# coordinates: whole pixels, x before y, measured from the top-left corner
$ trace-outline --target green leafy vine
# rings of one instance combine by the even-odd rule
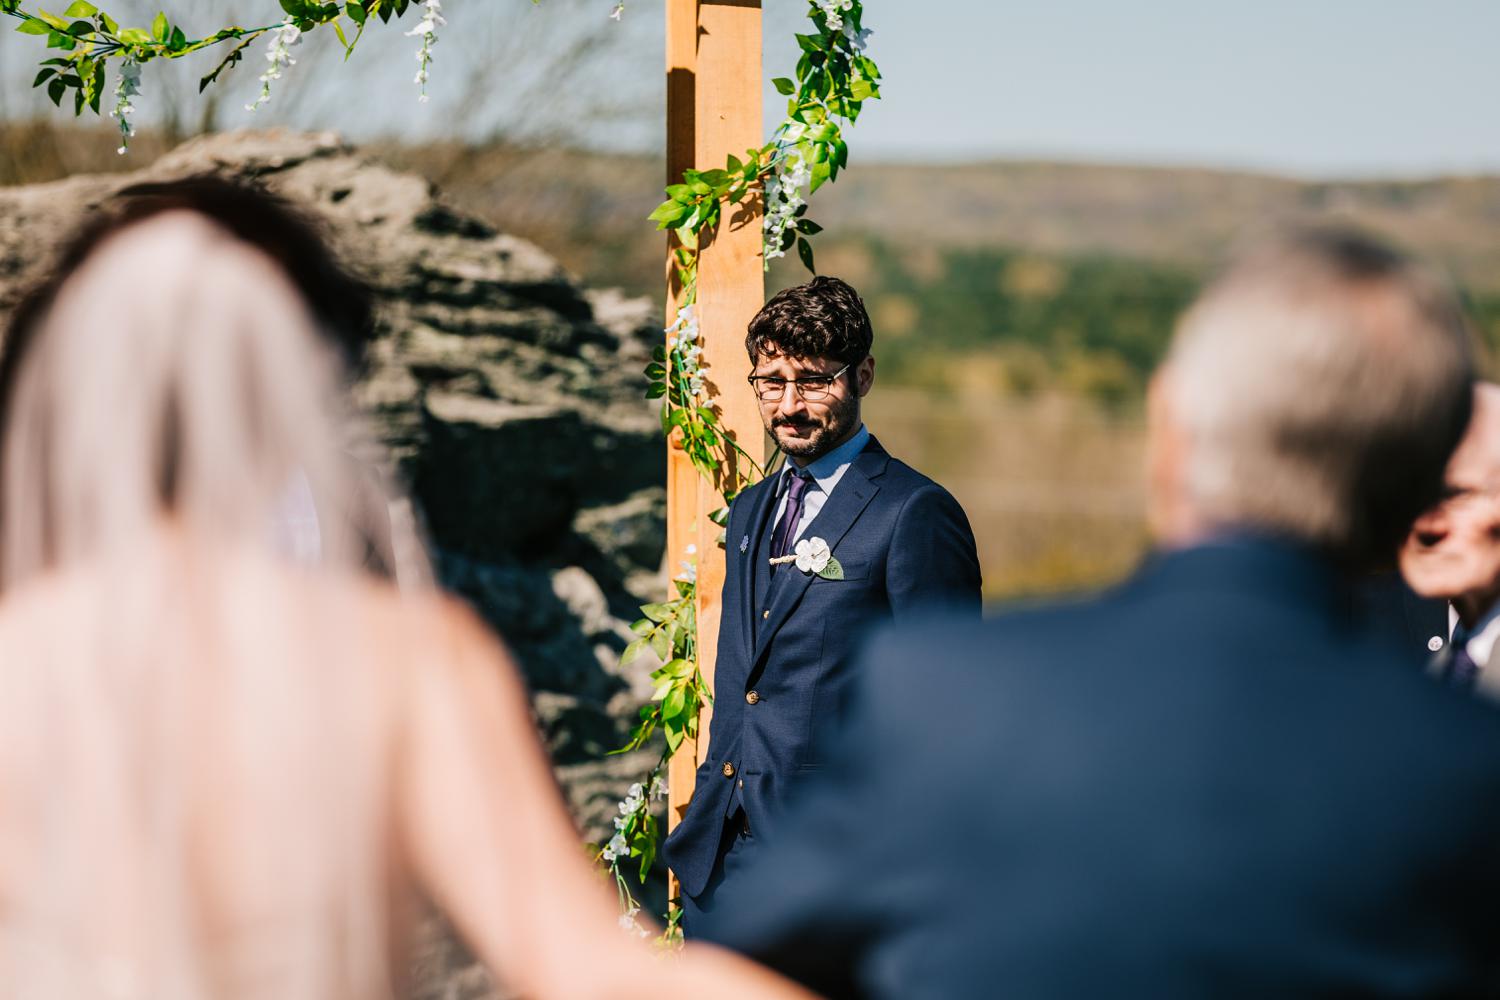
[[[119,79],[114,94],[117,100],[109,115],[118,119],[124,154],[134,130],[129,118],[133,108],[129,99],[139,93],[140,66],[157,58],[178,59],[229,41],[238,42],[199,83],[200,93],[241,60],[248,45],[272,32],[268,69],[261,76],[262,92],[251,111],[268,99],[270,84],[291,61],[288,51],[304,33],[329,24],[350,57],[370,20],[390,21],[414,5],[424,7],[421,55],[429,56],[436,25],[441,23],[439,0],[348,0],[342,3],[313,0],[278,0],[284,16],[276,23],[254,27],[226,26],[204,37],[193,37],[164,12],[158,12],[148,27],[122,27],[116,19],[88,0],[74,0],[60,16],[39,8],[28,10],[21,0],[0,0],[0,14],[20,21],[16,31],[44,39],[47,48],[64,54],[42,61],[32,87],[46,86],[49,98],[59,107],[71,91],[75,115],[81,115],[86,107],[99,114],[106,87],[106,62],[112,58],[120,60]],[[424,59],[418,82],[424,85],[428,59]]]
[[[720,224],[726,206],[752,206],[758,197],[763,203],[763,258],[766,264],[794,248],[808,270],[816,272],[811,241],[822,228],[806,217],[807,197],[847,165],[848,146],[843,133],[857,119],[864,102],[879,97],[879,67],[864,53],[870,32],[862,27],[863,0],[808,0],[813,33],[796,35],[802,53],[793,78],[772,80],[778,91],[789,98],[787,115],[764,147],[729,156],[723,169],[685,170],[680,182],[666,187],[667,198],[649,217],[674,237],[673,261],[679,309],[666,331],[667,339],[645,370],[648,398],[664,400],[661,416],[664,433],[679,445],[696,470],[729,500],[765,471],[722,427],[707,384],[697,314],[698,255],[705,233]],[[657,686],[623,752],[640,748],[660,726],[668,744],[661,760],[621,804],[616,836],[601,854],[614,875],[629,927],[639,908],[619,867],[622,859],[637,859],[642,883],[656,856],[661,830],[641,789],[655,790],[667,763],[685,739],[696,739],[699,708],[713,699],[698,666],[693,571],[676,581],[677,600],[642,607],[644,617],[633,626],[638,636],[621,657],[625,663],[649,645],[664,663],[651,677]],[[675,937],[680,909],[669,913],[665,940]],[[727,519],[727,507],[710,515],[721,527]]]

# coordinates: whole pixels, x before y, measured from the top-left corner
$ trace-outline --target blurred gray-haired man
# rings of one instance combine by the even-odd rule
[[[1150,517],[1161,548],[1131,582],[1095,600],[1007,614],[979,623],[954,619],[891,630],[870,644],[850,728],[820,787],[810,790],[751,880],[756,892],[704,930],[830,995],[878,997],[1221,997],[1489,995],[1500,986],[1493,908],[1500,887],[1500,710],[1432,683],[1390,644],[1359,632],[1347,577],[1396,546],[1415,516],[1438,497],[1444,465],[1469,419],[1472,366],[1465,319],[1448,287],[1423,266],[1358,233],[1327,229],[1295,232],[1244,254],[1186,313],[1151,395]]]

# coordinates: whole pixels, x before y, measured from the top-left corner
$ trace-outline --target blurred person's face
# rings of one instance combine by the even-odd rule
[[[1408,584],[1423,597],[1451,600],[1467,626],[1476,623],[1500,598],[1500,386],[1485,384],[1476,387],[1473,415],[1468,429],[1445,471],[1444,499],[1418,517],[1400,552],[1400,568]]]
[[[829,357],[806,358],[761,355],[752,373],[763,423],[781,450],[799,465],[805,465],[850,439],[860,427],[860,401],[873,385],[875,359],[869,357],[851,366]]]
[[[1184,481],[1187,449],[1184,433],[1173,412],[1169,389],[1171,374],[1165,367],[1155,374],[1148,388],[1147,405],[1148,432],[1146,445],[1147,517],[1151,534],[1159,543],[1169,545],[1189,544],[1199,537],[1199,526],[1187,498]]]

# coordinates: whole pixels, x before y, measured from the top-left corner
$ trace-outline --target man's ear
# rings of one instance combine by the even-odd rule
[[[873,386],[875,375],[875,360],[873,356],[866,356],[858,365],[855,370],[858,394],[861,398],[869,393]]]

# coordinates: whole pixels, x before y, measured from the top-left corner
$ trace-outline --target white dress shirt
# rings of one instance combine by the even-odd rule
[[[848,441],[799,470],[790,462],[780,474],[776,489],[779,498],[772,526],[779,524],[784,513],[788,500],[789,475],[796,471],[803,471],[812,477],[802,498],[802,514],[792,539],[793,543],[801,538],[822,508],[856,456],[863,451],[871,436],[867,428],[862,424],[855,435]]]

